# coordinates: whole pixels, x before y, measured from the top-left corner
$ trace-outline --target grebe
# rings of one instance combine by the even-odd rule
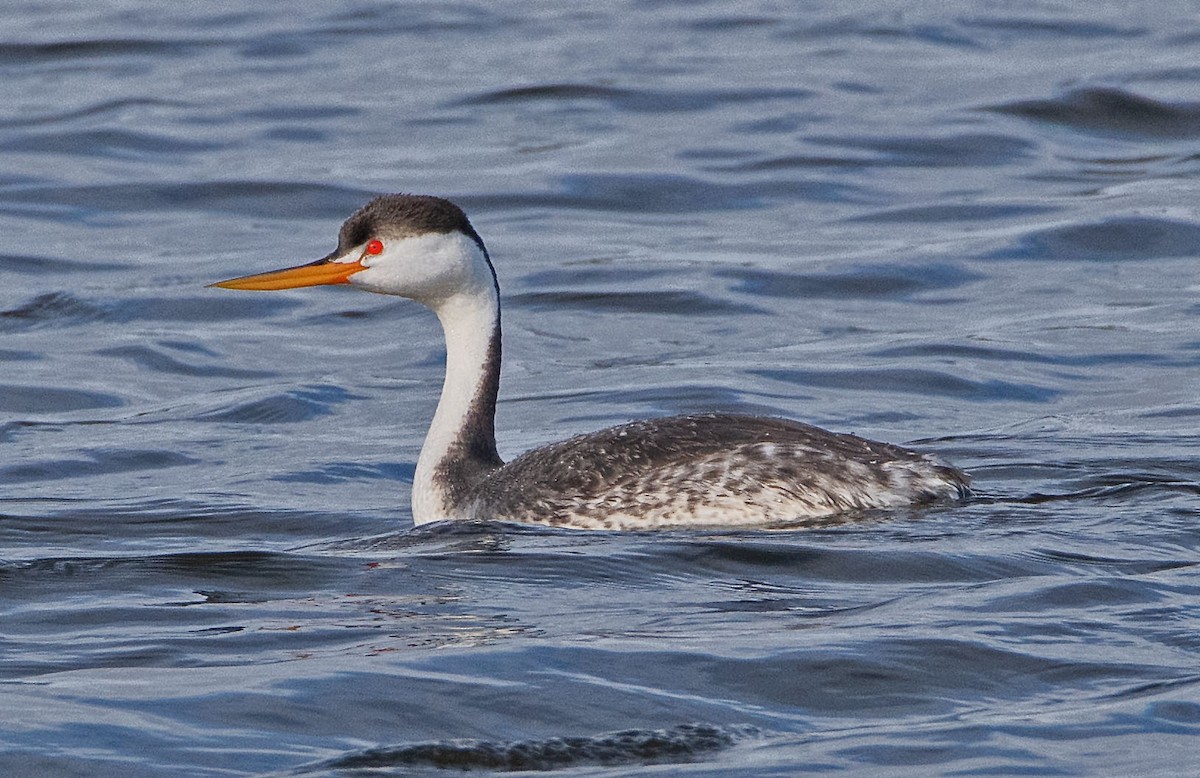
[[[646,529],[672,526],[761,525],[860,509],[895,508],[968,496],[969,479],[963,472],[928,455],[784,419],[722,414],[689,415],[636,421],[535,449],[505,465],[497,453],[494,425],[501,361],[499,287],[489,254],[464,212],[450,201],[430,196],[395,194],[375,198],[343,223],[335,251],[310,264],[222,281],[213,286],[250,290],[271,290],[345,283],[373,292],[403,296],[426,305],[439,317],[446,341],[446,367],[441,396],[417,462],[412,492],[412,514],[416,525],[442,520],[487,519],[587,529]]]

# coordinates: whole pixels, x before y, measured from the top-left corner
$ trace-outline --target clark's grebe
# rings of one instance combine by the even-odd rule
[[[445,334],[447,358],[442,394],[417,462],[412,494],[413,519],[417,525],[440,520],[489,519],[588,529],[643,529],[672,526],[759,525],[862,509],[901,507],[967,496],[969,480],[960,470],[921,453],[784,419],[720,414],[690,415],[637,421],[538,448],[504,464],[497,452],[493,425],[502,357],[498,280],[483,242],[459,206],[438,197],[396,194],[376,198],[344,222],[335,251],[311,264],[223,281],[214,285],[230,289],[271,290],[330,284],[350,284],[368,291],[408,297],[435,311]]]

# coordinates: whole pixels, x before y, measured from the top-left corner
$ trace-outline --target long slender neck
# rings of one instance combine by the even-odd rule
[[[500,313],[498,295],[494,283],[446,298],[435,309],[444,330],[447,357],[445,378],[439,403],[418,459],[413,486],[412,507],[415,524],[447,519],[469,518],[467,495],[486,475],[503,464],[497,452],[494,429],[494,413],[498,392],[501,355]]]

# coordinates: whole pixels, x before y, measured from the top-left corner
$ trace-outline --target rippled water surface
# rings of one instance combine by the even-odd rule
[[[0,774],[48,776],[455,774],[464,769],[583,775],[1186,775],[1200,772],[1200,279],[1200,20],[1191,4],[970,3],[144,3],[29,0],[8,10],[0,45]],[[343,218],[377,192],[441,193],[466,207],[495,258],[504,294],[507,357],[498,420],[502,454],[630,418],[706,409],[778,414],[940,453],[974,474],[977,500],[913,513],[856,516],[799,530],[606,534],[490,525],[412,527],[408,486],[441,380],[442,345],[434,317],[411,303],[339,288],[251,295],[204,287],[211,281],[324,256]]]

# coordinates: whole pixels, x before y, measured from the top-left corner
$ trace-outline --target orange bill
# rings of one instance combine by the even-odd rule
[[[365,268],[358,262],[340,263],[323,261],[269,272],[239,277],[210,284],[215,287],[244,290],[276,290],[323,285],[342,284],[347,283],[350,276]]]

